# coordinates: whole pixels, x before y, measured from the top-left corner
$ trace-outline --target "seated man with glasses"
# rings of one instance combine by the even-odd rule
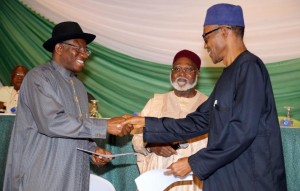
[[[14,114],[16,113],[18,100],[19,96],[19,90],[25,76],[28,70],[27,69],[25,66],[19,65],[20,66],[16,66],[12,71],[11,76],[11,80],[12,86],[4,86],[0,87],[0,105],[1,113]]]
[[[182,50],[176,54],[173,60],[173,67],[170,74],[170,82],[174,89],[171,91],[164,94],[155,94],[153,98],[150,99],[140,114],[141,116],[164,117],[183,118],[188,114],[195,111],[197,107],[203,103],[208,98],[195,88],[198,82],[201,61],[198,55],[191,51],[187,50]],[[144,143],[143,138],[143,134],[135,134],[132,141],[135,151],[139,153],[137,157],[137,163],[141,174],[147,171],[158,169],[166,169],[171,164],[181,158],[190,156],[207,145],[207,135],[197,137],[183,142],[176,142],[165,144],[154,143],[150,144]],[[197,191],[202,190],[202,183],[199,179],[195,177],[193,182],[181,181],[170,186],[167,190],[170,191],[188,191],[192,190]]]

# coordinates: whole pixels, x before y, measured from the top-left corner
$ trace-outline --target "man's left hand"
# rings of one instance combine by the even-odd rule
[[[93,163],[97,165],[98,166],[103,166],[105,165],[113,159],[111,158],[106,158],[95,155],[93,155],[92,158]],[[95,153],[110,155],[113,154],[109,151],[101,148],[97,148],[95,151]]]
[[[171,164],[168,168],[169,170],[164,173],[164,174],[168,175],[172,174],[176,176],[183,177],[190,173],[192,171],[191,168],[191,167],[188,162],[188,157],[184,157],[184,158],[177,159],[179,160]]]

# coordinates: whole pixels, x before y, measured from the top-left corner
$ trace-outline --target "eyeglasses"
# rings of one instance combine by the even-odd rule
[[[72,47],[76,49],[75,50],[79,53],[84,53],[88,55],[88,56],[92,53],[91,50],[87,49],[88,48],[83,48],[75,45],[64,42],[61,43]]]
[[[174,67],[172,68],[172,72],[179,73],[179,72],[190,73],[194,73],[192,72],[197,71],[193,68],[187,67],[188,68]]]
[[[17,73],[13,74],[16,76],[20,76],[24,77],[26,75],[23,73]]]
[[[225,26],[221,26],[217,28],[203,34],[202,36],[205,42],[206,43],[207,43],[208,37],[208,35],[216,31],[217,31],[222,28],[225,27],[229,29],[232,29],[232,27]]]

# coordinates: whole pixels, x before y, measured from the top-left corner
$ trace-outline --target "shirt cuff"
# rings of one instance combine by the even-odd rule
[[[93,120],[92,118],[94,126],[90,128],[92,129],[91,130],[92,138],[98,138],[105,139],[107,135],[107,119],[100,119],[94,118]]]

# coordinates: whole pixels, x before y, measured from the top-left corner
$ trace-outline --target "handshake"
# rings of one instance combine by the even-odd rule
[[[133,117],[131,115],[127,114],[120,117],[115,117],[107,120],[107,132],[110,134],[118,136],[123,136],[128,134],[135,128],[139,128],[144,127],[145,123],[145,119],[146,118],[137,116]],[[96,155],[93,155],[92,160],[93,163],[98,166],[103,166],[112,160],[114,158],[110,158],[100,157]],[[98,147],[95,151],[95,153],[109,155],[113,154],[109,151]]]
[[[143,128],[145,125],[145,117],[137,116],[132,116],[128,114],[126,114],[120,117],[115,117],[107,120],[107,132],[110,134],[118,136],[123,136],[128,134],[135,128]]]

